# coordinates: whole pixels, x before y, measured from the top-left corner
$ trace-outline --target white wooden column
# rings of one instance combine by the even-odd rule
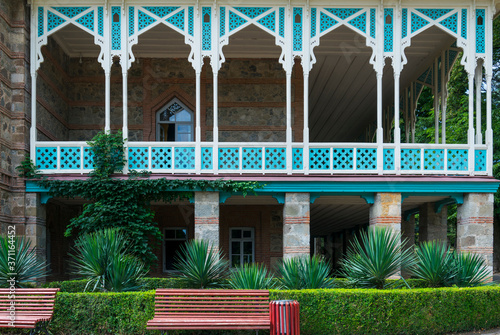
[[[485,142],[487,146],[487,167],[488,175],[492,177],[493,159],[493,141],[492,118],[492,85],[493,63],[493,22],[495,11],[494,4],[486,10],[487,14],[485,18],[486,48],[485,70],[486,86],[486,125]]]
[[[441,143],[446,145],[446,120],[447,100],[448,93],[447,88],[448,75],[445,71],[446,66],[443,64],[447,64],[448,62],[446,58],[446,52],[443,51],[441,58],[442,59],[441,66],[441,117],[442,121],[441,128]],[[449,52],[448,55],[449,58]]]
[[[124,153],[126,162],[123,168],[123,173],[128,174],[128,70],[130,65],[129,63],[128,40],[128,34],[127,30],[128,26],[128,12],[122,7],[121,41],[122,51],[121,63],[122,73],[122,134],[124,142]]]
[[[303,21],[303,47],[304,53],[302,61],[303,75],[303,167],[305,176],[309,174],[309,101],[309,74],[311,69],[310,60],[310,30],[311,32],[310,8],[308,2],[305,7],[305,13]]]
[[[293,38],[293,21],[292,8],[289,3],[287,7],[287,14],[285,18],[285,25],[286,29],[285,31],[286,49],[285,60],[286,82],[286,164],[287,174],[292,174],[293,157],[292,156],[292,125],[291,121],[292,105],[292,99],[291,80],[293,65],[293,56],[292,52]]]
[[[377,84],[377,128],[376,132],[377,148],[377,168],[379,176],[383,174],[384,162],[383,143],[384,145],[383,128],[383,109],[382,82],[384,63],[383,53],[384,43],[384,10],[382,5],[378,5],[378,16],[376,30],[376,61],[375,68]]]
[[[395,151],[394,158],[397,163],[395,165],[396,173],[401,174],[401,141],[400,118],[400,86],[401,62],[401,19],[402,17],[400,5],[396,5],[393,16],[394,36],[394,55],[393,59],[394,79],[394,135]]]
[[[30,55],[31,63],[30,61],[31,84],[31,115],[30,138],[30,158],[32,162],[36,164],[36,157],[37,125],[37,116],[36,112],[37,102],[36,98],[37,70],[38,64],[36,42],[36,32],[38,32],[37,25],[38,21],[37,17],[38,10],[33,4],[31,8],[32,14],[31,18],[30,41]]]
[[[201,75],[203,60],[201,56],[202,42],[201,25],[202,17],[201,12],[201,8],[199,2],[195,7],[194,34],[194,38],[196,42],[195,46],[194,65],[196,81],[196,88],[195,119],[196,117],[195,126],[195,171],[200,174],[201,168],[201,122],[200,118],[201,100]]]
[[[212,45],[213,55],[211,60],[213,76],[213,144],[212,159],[213,163],[214,174],[218,174],[218,153],[219,141],[218,118],[218,72],[220,69],[219,40],[220,30],[219,32],[220,23],[220,12],[214,2],[213,10],[212,27]]]
[[[110,75],[112,63],[111,54],[111,24],[112,18],[110,4],[107,5],[104,10],[104,36],[106,36],[105,49],[104,53],[105,61],[104,60],[103,65],[105,76],[105,124],[104,129],[105,133],[110,133],[110,106],[111,102],[110,95]]]
[[[439,91],[438,79],[439,73],[438,69],[439,69],[438,59],[437,57],[434,61],[433,68],[433,75],[434,99],[433,103],[434,107],[434,112],[435,116],[434,120],[435,134],[435,144],[439,144],[439,95],[438,91]]]
[[[474,158],[475,154],[474,149],[475,136],[474,131],[474,87],[475,65],[476,39],[475,33],[476,31],[476,15],[475,6],[471,5],[469,8],[468,27],[468,38],[467,49],[466,51],[468,55],[466,69],[468,76],[468,95],[469,99],[468,110],[468,144],[469,148],[468,161],[468,167],[469,175],[474,175]]]
[[[482,103],[481,93],[482,79],[482,62],[478,61],[478,64],[476,68],[475,75],[476,100],[476,144],[482,144],[482,129],[481,125],[482,115],[481,107]]]

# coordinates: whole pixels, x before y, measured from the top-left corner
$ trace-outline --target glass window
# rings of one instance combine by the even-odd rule
[[[165,228],[164,233],[163,246],[164,244],[164,271],[169,271],[174,270],[174,261],[178,251],[180,251],[180,247],[186,243],[187,239],[187,228]]]
[[[230,233],[230,257],[231,267],[237,267],[247,263],[254,263],[254,248],[255,250],[254,232],[253,228],[231,228]]]
[[[193,112],[178,100],[175,98],[157,112],[156,121],[157,121],[156,136],[157,141],[167,141],[190,142],[194,141],[193,130]]]

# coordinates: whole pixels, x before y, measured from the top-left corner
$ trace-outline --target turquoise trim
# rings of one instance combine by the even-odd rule
[[[46,204],[51,197],[52,199],[52,196],[47,193],[42,193],[41,196],[40,201],[41,199],[41,204]]]
[[[234,195],[234,194],[227,192],[219,192],[219,203],[225,203],[227,199],[233,195]]]
[[[285,195],[284,193],[280,193],[278,194],[274,194],[271,196],[277,200],[279,204],[284,204],[285,202]]]
[[[444,199],[435,203],[435,212],[437,213],[441,213],[442,209],[444,206],[454,204],[458,202],[453,198],[448,198],[450,199]],[[460,203],[463,203],[463,198],[462,196],[462,202]]]
[[[405,221],[409,221],[411,215],[413,215],[419,213],[419,209],[418,207],[413,209],[408,210],[403,213],[403,220]]]

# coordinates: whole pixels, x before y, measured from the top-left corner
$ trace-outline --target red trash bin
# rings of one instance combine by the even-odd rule
[[[300,335],[299,303],[293,300],[279,300],[275,301],[271,301],[270,304],[271,331],[270,335]]]

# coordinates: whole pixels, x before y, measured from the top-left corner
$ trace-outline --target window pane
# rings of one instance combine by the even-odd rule
[[[176,114],[176,120],[177,122],[182,121],[191,121],[191,115],[188,111],[184,110],[182,110]]]
[[[246,238],[251,238],[252,236],[252,231],[250,230],[247,230],[243,231],[243,237]]]
[[[175,117],[175,115],[172,111],[168,110],[162,111],[159,117],[159,120],[162,121],[172,121],[172,117],[176,118]]]
[[[166,241],[165,244],[165,269],[168,270],[174,270],[174,260],[177,254],[177,252],[180,248],[185,242],[186,241]]]
[[[169,239],[171,239],[175,238],[175,230],[171,229],[167,229],[166,231],[165,229],[164,237]]]
[[[179,229],[177,230],[176,231],[176,238],[179,239],[183,239],[183,240],[187,239],[187,231],[184,229]]]
[[[240,256],[238,255],[233,255],[231,261],[231,266],[233,267],[237,267],[241,265]]]
[[[191,134],[178,134],[178,141],[183,142],[187,142],[191,141]]]
[[[252,256],[250,255],[244,255],[243,258],[243,262],[246,263],[252,263]]]
[[[240,248],[240,242],[232,242],[231,247],[232,245],[232,250],[231,248],[232,254],[239,254],[241,253]]]
[[[232,238],[241,238],[241,230],[239,229],[233,229],[231,235]]]
[[[243,253],[246,255],[252,255],[252,242],[250,241],[246,241],[248,242],[243,242]]]
[[[192,132],[191,127],[191,125],[179,124],[177,128],[177,131],[180,133],[190,133]]]

